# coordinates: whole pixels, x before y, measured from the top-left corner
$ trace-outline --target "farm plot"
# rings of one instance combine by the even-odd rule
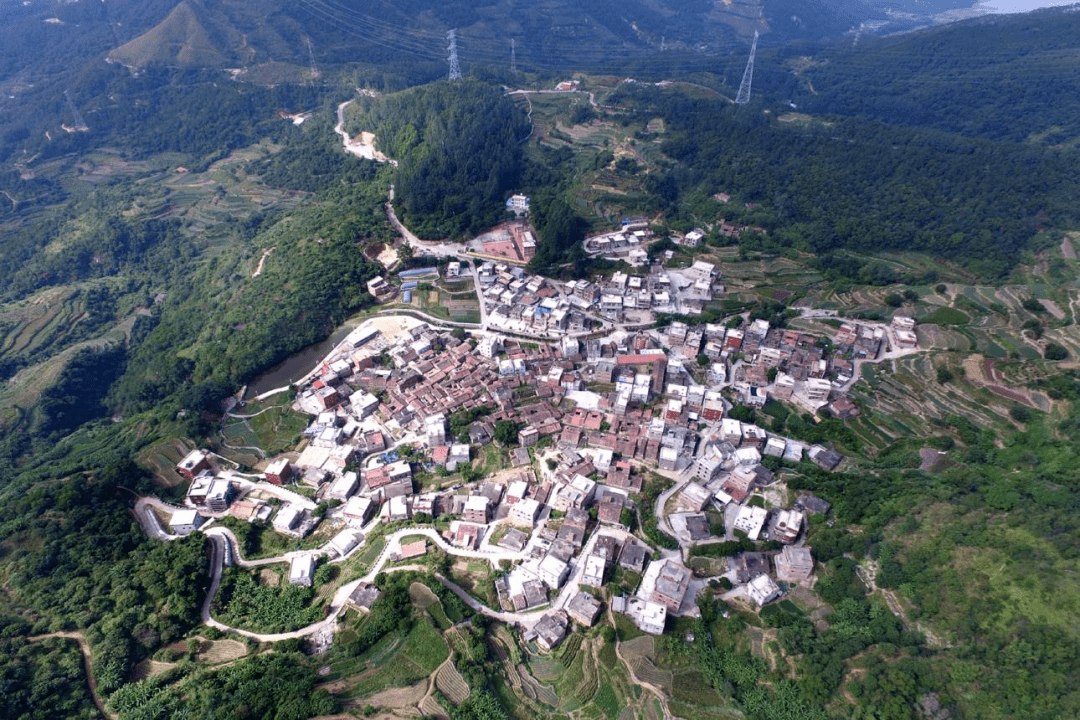
[[[413,662],[421,669],[430,675],[445,661],[449,654],[449,650],[441,635],[432,624],[424,620],[418,620],[409,634],[401,651],[402,656]]]
[[[681,672],[674,676],[672,685],[674,699],[698,706],[699,708],[718,709],[728,704],[723,696],[719,694],[699,671],[690,670]]]
[[[133,669],[131,678],[132,682],[145,679],[161,673],[174,667],[175,663],[164,662],[147,659],[137,664]]]
[[[390,688],[375,693],[361,700],[353,700],[352,705],[370,705],[376,708],[383,708],[398,709],[415,707],[427,696],[428,682],[426,678],[408,686]]]
[[[422,619],[415,622],[411,631],[399,644],[390,644],[380,649],[381,642],[377,643],[368,656],[368,668],[360,673],[355,683],[347,681],[351,686],[346,694],[349,698],[359,699],[390,688],[402,688],[429,678],[448,656],[449,652],[443,639],[430,623]],[[420,701],[422,694],[412,704]]]
[[[439,602],[438,598],[432,590],[422,583],[414,582],[410,586],[408,591],[414,605],[422,610],[426,610],[432,605]]]
[[[440,718],[447,717],[448,713],[439,703],[433,695],[428,695],[419,703],[418,707],[425,717],[435,717]]]
[[[186,483],[185,479],[175,470],[176,466],[190,450],[180,440],[173,438],[150,445],[139,452],[135,459],[137,464],[147,469],[153,474],[155,483],[161,487],[173,487]]]
[[[532,676],[525,665],[520,664],[515,667],[521,679],[522,687],[522,692],[529,698],[545,704],[551,707],[557,707],[559,700],[558,696],[552,686],[541,684],[538,679]]]
[[[462,703],[469,697],[470,687],[451,662],[443,665],[435,676],[436,688],[456,705]]]
[[[531,656],[529,659],[529,667],[532,673],[539,681],[546,682],[553,682],[559,678],[564,669],[561,663],[549,658],[541,656]]]
[[[672,694],[673,678],[673,673],[669,670],[659,669],[648,657],[640,657],[630,662],[630,666],[633,671],[635,676],[643,682],[651,684],[662,689],[668,694]]]
[[[655,644],[654,637],[650,635],[644,635],[631,640],[627,641],[620,644],[619,649],[624,658],[630,661],[640,657],[645,657],[651,660],[655,660]]]
[[[195,660],[212,664],[228,662],[247,655],[248,649],[244,643],[236,640],[225,639],[212,641],[203,641]]]

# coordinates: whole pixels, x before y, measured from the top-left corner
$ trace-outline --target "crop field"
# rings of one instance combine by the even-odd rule
[[[440,633],[428,622],[420,620],[415,623],[402,648],[400,654],[429,674],[435,671],[439,666],[449,655],[449,650]]]
[[[471,692],[469,687],[452,662],[444,664],[435,677],[436,688],[455,704],[459,704],[465,701]]]
[[[583,638],[581,634],[573,634],[569,636],[555,652],[555,657],[564,668],[572,665],[581,649]]]
[[[294,448],[299,440],[302,431],[309,423],[308,417],[291,409],[287,404],[266,407],[252,412],[246,407],[239,413],[229,416],[222,430],[222,436],[226,445],[234,449],[248,449],[257,448],[260,455],[276,455]]]
[[[545,656],[538,655],[529,657],[529,667],[532,674],[541,682],[552,682],[558,679],[562,672],[564,667],[561,663]]]
[[[213,237],[214,230],[228,225],[221,225],[223,220],[248,217],[254,213],[277,209],[287,210],[298,205],[308,197],[306,193],[267,187],[256,177],[246,175],[244,167],[250,162],[279,149],[270,143],[263,143],[235,151],[225,158],[213,164],[203,173],[168,173],[158,176],[154,187],[168,190],[169,214],[185,218],[190,232],[213,244],[225,240],[225,236]],[[257,254],[251,260],[249,274],[255,270],[258,260]],[[147,214],[155,208],[150,207]]]
[[[101,279],[45,289],[28,298],[0,305],[0,356],[12,357],[21,356],[32,359],[43,353],[54,352],[71,343],[72,339],[85,339],[80,323],[94,323],[85,292],[100,289],[112,289],[116,284],[115,280]],[[101,329],[91,328],[89,332],[98,333]]]
[[[82,349],[89,348],[100,350],[126,341],[134,321],[133,316],[114,326],[98,337],[82,341],[74,344],[40,362],[24,367],[5,383],[0,391],[0,429],[17,417],[19,408],[25,409],[37,402],[43,391],[53,384],[73,356]]]
[[[434,717],[439,718],[448,717],[448,713],[439,703],[434,695],[429,695],[422,700],[418,706],[420,711],[427,717]]]
[[[373,539],[369,537],[366,541],[364,549],[355,559],[358,564],[367,566],[376,561],[385,547],[386,541],[384,537],[380,536]]]
[[[358,709],[370,705],[375,708],[396,710],[403,709],[411,715],[415,713],[415,708],[427,694],[428,680],[425,678],[407,686],[401,687],[391,687],[377,692],[361,699],[352,699],[348,704]]]
[[[772,298],[778,289],[794,292],[819,283],[822,279],[820,273],[801,262],[787,258],[779,257],[766,260],[740,261],[726,252],[729,248],[710,248],[709,256],[705,257],[699,253],[695,258],[723,264],[723,279],[729,294],[747,290],[763,297]]]
[[[179,439],[171,438],[148,446],[139,452],[135,459],[137,463],[151,472],[157,485],[164,488],[176,487],[185,483],[184,479],[175,469],[176,465],[190,450]]]
[[[424,620],[418,620],[405,638],[388,640],[390,635],[380,641],[363,656],[366,661],[367,669],[350,663],[350,668],[334,668],[335,672],[347,671],[340,675],[349,687],[345,694],[351,698],[366,698],[374,693],[392,688],[402,688],[428,678],[448,656],[449,651],[443,639],[431,624]],[[355,679],[347,677],[358,670],[362,670]]]
[[[545,685],[529,672],[529,668],[523,664],[517,664],[516,669],[521,682],[521,690],[526,697],[553,708],[558,706],[559,700],[557,693],[552,685]]]
[[[204,642],[196,656],[196,660],[212,664],[216,664],[230,661],[245,656],[249,650],[243,642],[228,639]]]
[[[630,663],[636,677],[645,682],[664,689],[669,695],[672,691],[673,677],[673,673],[669,670],[658,668],[648,657],[640,657]]]
[[[259,437],[244,418],[230,418],[225,424],[222,429],[223,440],[228,447],[235,449],[254,449],[259,448]],[[260,448],[258,453],[263,454]]]
[[[599,687],[592,700],[592,705],[601,712],[610,720],[616,720],[622,707],[612,687],[609,683],[605,683]]]
[[[690,704],[712,708],[727,704],[725,698],[718,693],[701,673],[695,670],[685,670],[674,675],[672,682],[673,698]]]
[[[172,663],[157,661],[151,659],[147,659],[137,664],[132,671],[131,681],[136,681],[145,679],[161,673],[174,667],[176,663]]]
[[[409,595],[415,605],[422,610],[426,610],[433,605],[439,602],[439,599],[431,589],[422,583],[414,582],[409,587]]]

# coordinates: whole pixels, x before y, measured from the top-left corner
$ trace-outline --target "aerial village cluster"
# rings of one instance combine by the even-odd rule
[[[655,267],[645,279],[617,274],[609,281],[559,283],[501,263],[487,262],[475,271],[488,322],[470,335],[404,317],[359,325],[296,389],[294,408],[313,417],[298,450],[271,460],[262,471],[265,482],[252,483],[216,466],[211,453],[194,450],[177,468],[191,480],[186,511],[173,516],[173,532],[190,532],[206,518],[228,514],[251,521],[269,521],[281,533],[302,538],[321,522],[341,527],[326,550],[294,554],[290,581],[310,585],[317,552],[348,556],[380,522],[430,524],[435,517],[451,518],[442,534],[447,547],[490,555],[502,612],[547,611],[527,632],[543,650],[557,646],[573,621],[590,627],[603,607],[596,593],[615,573],[641,580],[632,596],[611,595],[612,611],[627,614],[644,632],[662,634],[667,615],[694,615],[697,595],[714,577],[698,577],[684,562],[692,546],[744,538],[782,549],[742,552],[729,560],[725,573],[734,594],[760,606],[779,598],[789,585],[813,582],[814,559],[805,542],[807,515],[829,511],[829,502],[808,494],[777,503],[777,461],[810,461],[831,472],[845,461],[836,451],[779,436],[729,415],[735,404],[761,408],[771,397],[812,413],[826,407],[834,416],[851,417],[859,410],[844,394],[858,360],[917,345],[913,320],[898,317],[890,326],[842,322],[830,342],[758,319],[740,327],[674,322],[658,330],[611,325],[640,309],[685,311],[719,290],[717,268],[705,262],[678,271]],[[635,529],[644,513],[655,514],[660,529],[679,539],[679,550],[652,547]],[[641,507],[642,490],[652,473],[675,482],[650,508]],[[459,472],[495,452],[506,453],[505,467],[489,474]],[[277,507],[242,497],[253,485],[276,487]],[[425,553],[425,541],[401,547],[400,559]],[[294,482],[315,490],[315,501],[288,490]],[[338,501],[323,517],[315,517],[316,501]],[[459,275],[462,263],[451,263],[447,273]],[[508,569],[497,561],[516,557]]]

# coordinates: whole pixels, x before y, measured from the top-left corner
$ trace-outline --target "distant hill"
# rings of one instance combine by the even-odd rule
[[[459,51],[463,65],[508,65],[513,40],[520,65],[536,68],[618,68],[643,62],[684,68],[687,55],[704,56],[735,50],[743,52],[756,31],[761,33],[763,45],[836,36],[854,29],[865,20],[884,17],[860,0],[840,0],[831,3],[788,0],[732,0],[726,3],[703,0],[504,0],[486,5],[419,0],[383,0],[285,3],[275,0],[239,3],[216,0],[182,0],[151,28],[110,51],[108,59],[130,66],[212,67],[272,61],[294,62],[307,59],[307,40],[312,38],[318,59],[331,62],[440,62],[446,60],[446,31],[456,28],[460,39]],[[711,66],[703,56],[703,69]]]
[[[195,0],[181,0],[164,19],[147,31],[109,52],[108,60],[137,68],[153,66],[195,67],[244,66],[258,62],[295,60],[307,54],[304,34],[300,22],[280,12],[280,4],[272,0],[243,3]]]
[[[796,47],[780,51],[782,69],[772,79],[762,72],[763,88],[771,81],[800,83],[787,96],[802,110],[961,133],[965,135],[1057,146],[1080,147],[1080,72],[1076,60],[1080,51],[1080,14],[1072,8],[1049,8],[1024,14],[986,16],[896,36],[866,39],[857,45],[832,45],[807,60]]]
[[[191,66],[220,65],[235,58],[238,36],[230,26],[214,23],[202,5],[191,0],[184,0],[172,10],[164,20],[147,32],[108,53],[108,59],[132,67],[145,67],[149,65]]]

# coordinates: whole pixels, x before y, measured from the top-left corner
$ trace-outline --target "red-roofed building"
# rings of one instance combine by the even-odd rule
[[[445,466],[449,455],[450,447],[445,445],[439,446],[433,449],[432,455],[432,459],[435,464],[441,466]]]

